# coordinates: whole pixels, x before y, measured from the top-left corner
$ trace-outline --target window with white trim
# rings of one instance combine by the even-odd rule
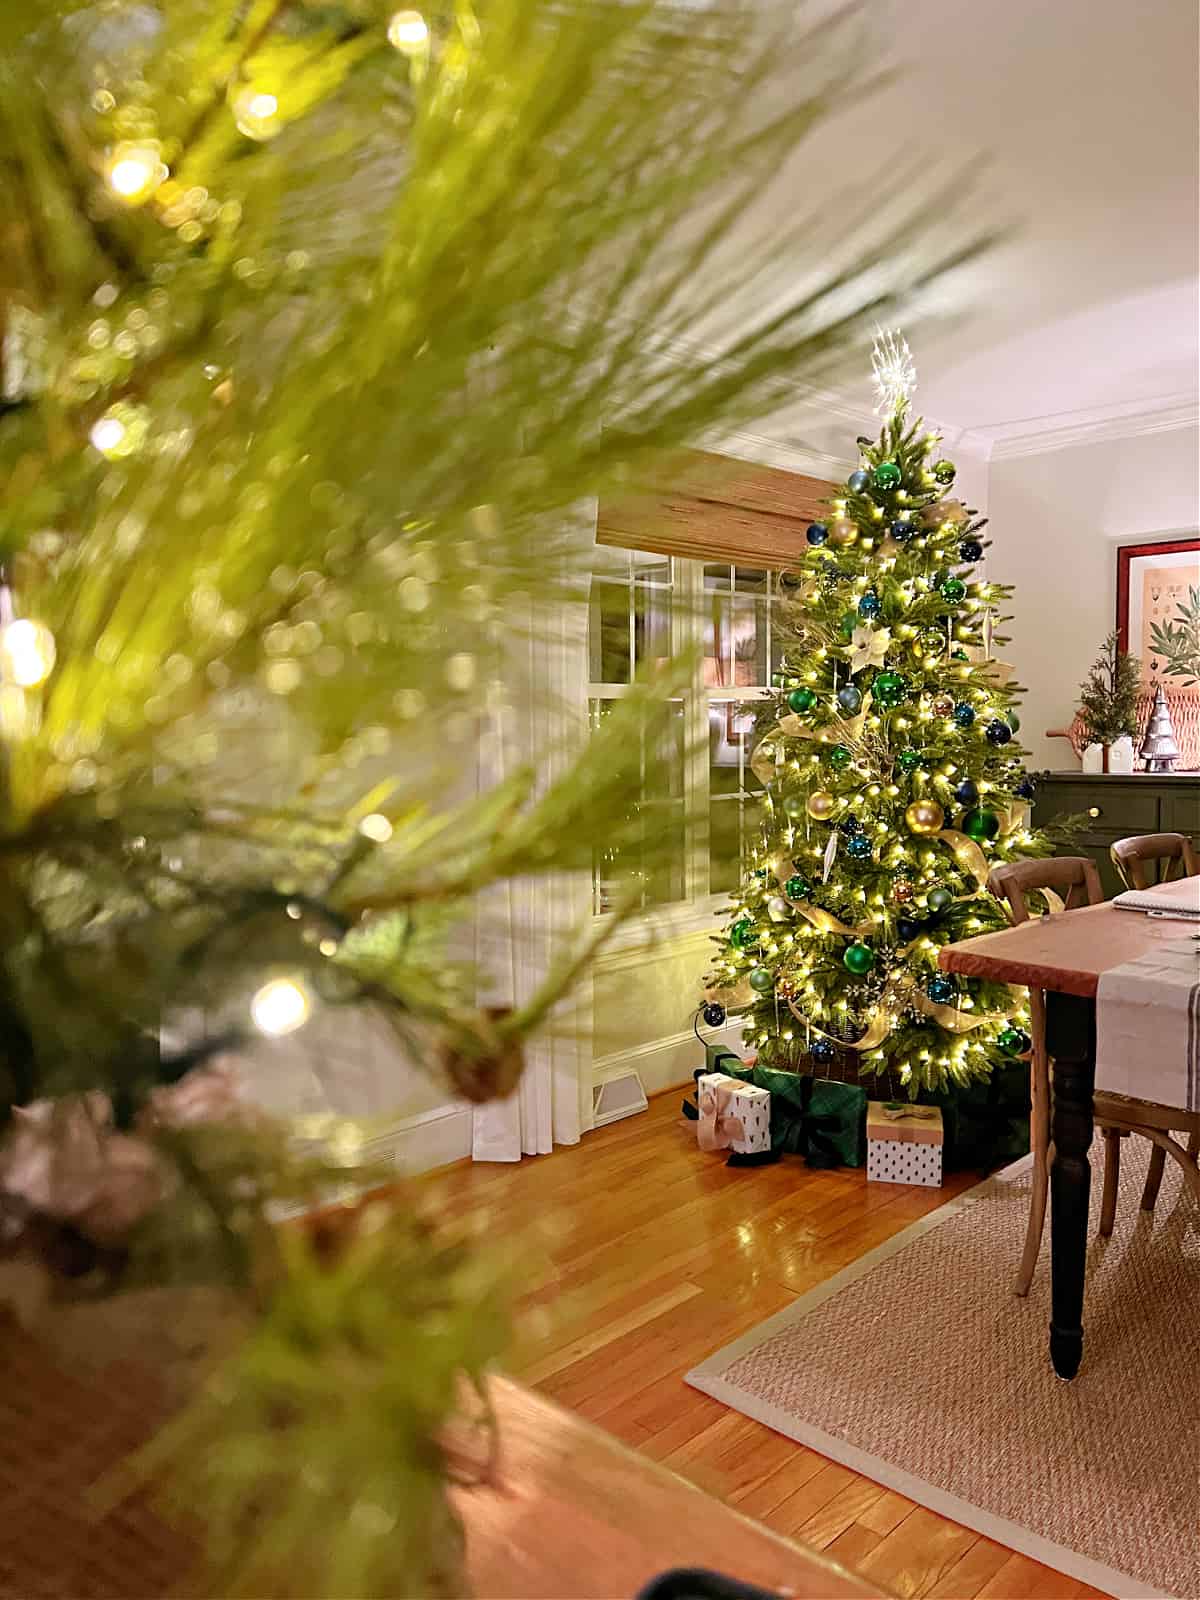
[[[703,645],[695,678],[671,705],[666,793],[637,797],[651,827],[677,830],[667,867],[654,873],[643,871],[637,859],[617,860],[614,852],[600,852],[593,869],[593,909],[598,915],[612,909],[615,879],[642,874],[641,907],[700,905],[735,888],[740,877],[739,863],[757,832],[760,786],[748,764],[754,700],[767,697],[781,654],[776,621],[781,579],[770,569],[600,545],[596,548],[589,609],[589,705],[593,726],[628,689],[639,667],[680,655],[690,646]]]

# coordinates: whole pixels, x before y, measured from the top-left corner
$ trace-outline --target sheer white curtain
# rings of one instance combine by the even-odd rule
[[[576,599],[552,606],[530,606],[522,617],[513,616],[504,709],[496,718],[480,750],[480,787],[489,787],[532,758],[540,760],[543,787],[569,767],[571,743],[586,736],[588,669],[588,554],[595,544],[595,504],[573,518],[571,562],[583,572]],[[585,977],[539,1034],[525,1042],[525,1071],[511,1096],[473,1108],[472,1159],[483,1161],[515,1161],[526,1155],[548,1153],[555,1144],[573,1144],[591,1127],[592,1000],[590,979]],[[489,889],[480,897],[475,954],[485,981],[484,1004],[519,1005],[533,994],[553,961],[585,932],[592,911],[589,875],[559,873],[515,880]]]

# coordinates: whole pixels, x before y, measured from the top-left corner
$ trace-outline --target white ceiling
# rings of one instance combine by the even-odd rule
[[[1057,442],[1178,425],[1196,416],[1200,317],[1198,296],[1197,11],[1195,0],[874,0],[879,37],[895,40],[890,57],[903,68],[900,80],[846,113],[800,154],[795,175],[806,213],[851,191],[903,152],[918,150],[956,165],[982,154],[987,165],[970,202],[975,227],[1011,221],[1017,233],[941,288],[930,316],[910,315],[905,329],[920,369],[918,408],[957,442],[984,455],[1023,452],[1043,437]],[[844,420],[871,411],[865,351],[862,376],[837,393]],[[801,414],[785,430],[798,443],[809,433]],[[935,313],[966,306],[951,322]]]

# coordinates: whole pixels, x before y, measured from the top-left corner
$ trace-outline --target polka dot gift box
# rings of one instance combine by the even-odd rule
[[[770,1151],[771,1097],[768,1091],[720,1073],[705,1073],[697,1078],[697,1102],[699,1113],[697,1133],[699,1147],[703,1150],[731,1149],[735,1154],[747,1155]]]
[[[869,1102],[867,1117],[867,1180],[933,1187],[941,1187],[943,1164],[943,1126],[940,1108],[902,1103]]]

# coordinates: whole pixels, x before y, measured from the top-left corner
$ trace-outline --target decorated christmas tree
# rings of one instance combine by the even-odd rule
[[[1022,766],[1011,668],[995,658],[997,611],[1009,591],[978,576],[984,521],[952,495],[956,471],[909,406],[916,375],[905,341],[891,334],[877,338],[874,362],[883,426],[878,439],[859,438],[860,462],[830,504],[828,518],[807,528],[808,552],[794,575],[784,624],[790,631],[774,700],[759,715],[752,766],[763,785],[761,828],[708,983],[708,1003],[744,1011],[746,1041],[766,1066],[824,1070],[843,1050],[861,1070],[912,1094],[984,1077],[1029,1049],[1023,994],[994,983],[939,972],[938,951],[947,943],[1004,926],[1006,914],[985,886],[993,865],[1050,852],[1049,841],[1028,827],[1033,786]]]

